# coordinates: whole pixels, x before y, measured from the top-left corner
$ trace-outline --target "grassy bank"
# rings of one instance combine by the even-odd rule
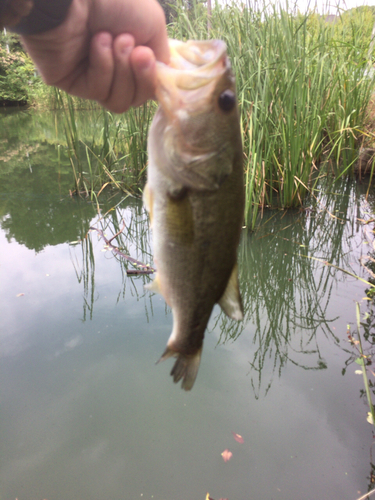
[[[244,167],[246,186],[245,224],[253,228],[260,209],[266,206],[292,207],[302,205],[306,195],[314,189],[314,182],[319,176],[333,174],[336,178],[353,174],[360,147],[375,138],[371,128],[366,121],[366,114],[374,87],[372,56],[368,54],[374,12],[369,8],[360,8],[347,13],[341,13],[333,23],[313,12],[304,15],[272,5],[249,2],[245,5],[215,6],[209,21],[202,5],[188,11],[178,7],[169,29],[170,36],[179,39],[221,38],[226,41],[237,81],[238,96],[241,110],[244,147]],[[76,101],[59,94],[56,102],[65,109],[65,127],[77,192],[97,193],[105,186],[109,185],[136,193],[144,182],[146,163],[146,137],[156,107],[151,103],[118,117],[106,112],[100,114],[100,135],[89,143],[82,139],[80,130],[75,126]]]

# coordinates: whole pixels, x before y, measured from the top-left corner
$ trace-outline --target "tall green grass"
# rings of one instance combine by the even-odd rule
[[[152,103],[147,103],[122,115],[115,115],[103,109],[93,109],[85,111],[86,116],[85,125],[77,126],[77,103],[75,99],[61,91],[56,90],[56,102],[62,114],[62,119],[67,145],[68,152],[74,178],[74,193],[95,198],[106,188],[111,187],[133,195],[140,195],[146,176],[147,152],[147,136],[152,117],[156,106]]]
[[[321,167],[323,157],[336,177],[352,173],[358,156],[359,147],[364,139],[363,131],[366,110],[374,87],[373,80],[365,75],[370,66],[367,55],[370,39],[368,31],[359,29],[365,18],[352,17],[352,24],[339,18],[333,25],[314,13],[302,14],[283,9],[279,5],[247,1],[246,6],[239,7],[234,4],[224,7],[216,5],[210,20],[209,38],[221,38],[226,41],[237,81],[238,96],[241,109],[244,147],[246,198],[245,221],[247,226],[254,227],[259,208],[266,206],[292,207],[301,205],[307,194],[314,186],[314,171]],[[192,19],[182,7],[173,28],[173,34],[176,38],[207,38],[207,20],[202,16]]]
[[[293,207],[302,205],[307,194],[312,191],[319,176],[333,173],[336,178],[352,174],[359,150],[365,138],[364,129],[367,108],[374,88],[373,78],[368,76],[371,65],[367,58],[370,41],[369,21],[372,11],[340,15],[336,23],[330,23],[315,13],[301,14],[292,9],[283,9],[277,4],[270,4],[265,0],[223,6],[217,3],[208,22],[201,4],[194,9],[177,8],[177,14],[169,29],[169,36],[183,40],[192,39],[220,38],[226,42],[236,78],[242,121],[246,197],[245,224],[251,228],[255,226],[259,210],[267,206]],[[145,178],[147,133],[156,107],[150,103],[117,118],[105,111],[101,116],[102,134],[91,146],[81,139],[74,125],[74,114],[68,104],[67,127],[75,174],[77,192],[98,191],[104,184],[132,192],[141,189]],[[85,149],[83,156],[80,150],[83,145]]]

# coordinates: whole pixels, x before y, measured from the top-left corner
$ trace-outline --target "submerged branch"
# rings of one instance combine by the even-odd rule
[[[156,272],[156,270],[150,266],[147,265],[125,254],[117,247],[112,244],[112,240],[118,236],[122,232],[126,225],[109,240],[105,236],[103,231],[95,227],[92,226],[88,229],[97,231],[101,237],[105,242],[107,247],[114,253],[118,255],[122,258],[128,261],[137,268],[135,269],[127,270],[127,275],[152,274]]]
[[[365,494],[356,500],[364,500],[368,498],[374,493],[375,493],[375,489],[374,489],[370,491]]]

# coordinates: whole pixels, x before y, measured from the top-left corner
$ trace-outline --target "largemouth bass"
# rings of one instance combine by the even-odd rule
[[[193,387],[200,364],[204,335],[213,307],[218,302],[227,315],[236,320],[242,320],[243,314],[237,272],[237,253],[244,211],[244,190],[241,131],[234,78],[224,42],[219,40],[182,42],[170,40],[171,60],[169,65],[157,63],[158,80],[156,94],[160,105],[151,125],[148,140],[148,179],[144,194],[144,202],[150,216],[153,235],[154,257],[157,272],[154,280],[148,288],[161,293],[173,312],[173,329],[165,351],[159,361],[172,356],[177,358],[171,373],[175,383],[182,379],[182,388],[189,390]]]

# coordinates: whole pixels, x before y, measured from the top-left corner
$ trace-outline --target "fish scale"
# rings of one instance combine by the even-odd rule
[[[148,287],[151,291],[160,292],[173,311],[173,328],[165,351],[160,360],[177,357],[171,373],[175,382],[182,380],[182,388],[189,391],[193,386],[199,369],[205,331],[214,305],[218,303],[227,315],[239,321],[243,316],[237,273],[237,253],[244,213],[244,188],[241,133],[234,79],[224,42],[218,40],[181,42],[170,40],[173,67],[157,62],[157,94],[159,107],[151,126],[148,141],[149,164],[147,184],[144,193],[145,205],[150,214],[154,245],[154,259],[157,265],[157,276]]]

